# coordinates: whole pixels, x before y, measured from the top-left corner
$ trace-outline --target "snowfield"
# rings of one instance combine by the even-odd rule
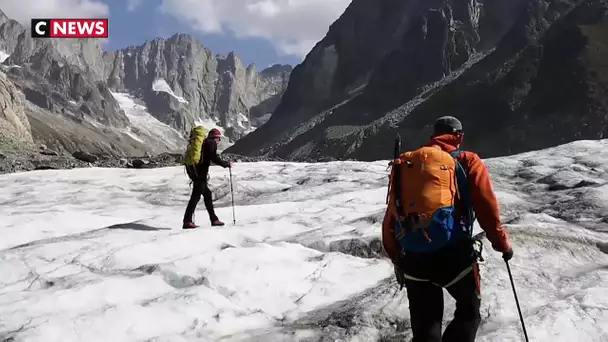
[[[182,168],[148,169],[91,169],[38,171],[0,176],[0,340],[39,341],[402,341],[410,338],[407,294],[395,282],[390,262],[381,256],[380,227],[386,200],[387,162],[341,162],[310,164],[268,162],[235,164],[233,171],[237,225],[233,225],[228,169],[212,168],[211,186],[217,199],[217,213],[228,225],[220,228],[209,227],[202,200],[197,211],[198,230],[182,231],[181,220],[189,194],[188,182]],[[487,161],[501,205],[503,219],[514,241],[515,257],[510,261],[530,341],[608,341],[608,141],[582,141],[547,150]],[[486,240],[482,267],[482,322],[477,341],[524,341],[504,261]],[[446,293],[445,323],[451,319],[455,303]]]

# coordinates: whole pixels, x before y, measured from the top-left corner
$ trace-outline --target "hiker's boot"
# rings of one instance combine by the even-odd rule
[[[184,221],[182,229],[183,228],[184,229],[193,229],[199,227],[192,222],[185,222]]]
[[[221,221],[218,219],[217,219],[211,222],[212,227],[213,226],[224,226],[225,224]]]

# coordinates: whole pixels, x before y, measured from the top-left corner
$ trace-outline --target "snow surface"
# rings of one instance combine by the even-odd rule
[[[264,162],[235,164],[233,170],[236,225],[232,223],[228,169],[212,168],[210,185],[216,196],[217,213],[228,225],[220,228],[209,228],[203,204],[199,204],[197,222],[202,228],[185,232],[179,228],[190,190],[182,168],[146,169],[89,169],[36,171],[0,176],[0,314],[0,341],[12,337],[16,341],[294,341],[401,341],[410,338],[407,292],[398,290],[389,260],[378,256],[380,228],[386,197],[387,163],[340,162],[309,164]],[[513,240],[515,252],[511,267],[531,341],[608,341],[608,247],[606,213],[608,206],[608,140],[577,142],[554,149],[485,161],[491,172],[505,222]],[[485,240],[482,280],[482,320],[477,341],[523,341],[522,333],[504,262]],[[454,302],[446,293],[446,322],[452,318]]]
[[[187,103],[189,102],[182,97],[176,95],[169,85],[163,78],[155,79],[152,85],[152,90],[156,91],[165,92],[167,93],[182,103]]]
[[[112,92],[113,97],[116,99],[121,109],[123,109],[131,124],[130,128],[126,133],[133,138],[141,142],[148,142],[152,143],[161,139],[162,143],[166,145],[171,151],[183,150],[185,147],[185,140],[181,133],[169,126],[163,123],[150,114],[144,105],[137,104],[129,94],[123,93],[116,93]]]

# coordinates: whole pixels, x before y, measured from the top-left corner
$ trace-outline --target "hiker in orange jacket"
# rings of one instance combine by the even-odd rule
[[[414,337],[412,342],[463,342],[474,341],[481,318],[479,310],[481,301],[479,268],[471,239],[462,242],[457,242],[430,253],[403,252],[393,232],[394,218],[394,207],[388,206],[382,225],[382,238],[384,248],[394,265],[397,279],[400,284],[406,287],[409,303],[412,329]],[[507,232],[502,228],[497,200],[493,191],[488,171],[479,156],[473,152],[463,151],[457,154],[456,158],[464,167],[468,177],[470,200],[478,221],[495,250],[503,253],[503,258],[508,261],[512,258],[513,253]],[[459,150],[463,137],[462,123],[457,119],[449,116],[437,119],[431,139],[427,146],[438,146],[443,150],[450,153]],[[453,320],[446,329],[442,338],[443,292],[444,287],[456,301],[456,309]],[[464,215],[458,212],[458,204],[455,215]]]

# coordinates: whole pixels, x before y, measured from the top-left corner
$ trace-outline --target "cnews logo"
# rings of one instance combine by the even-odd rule
[[[31,34],[32,38],[108,38],[108,19],[93,19],[90,18],[86,19],[31,19]]]

